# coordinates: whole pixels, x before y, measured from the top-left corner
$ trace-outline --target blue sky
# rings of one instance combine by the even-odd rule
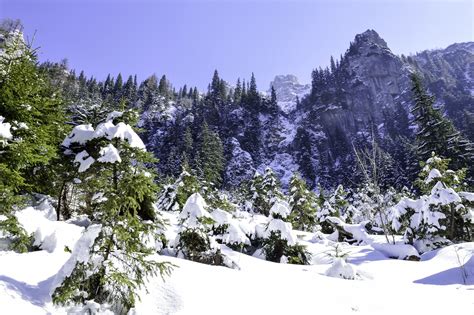
[[[386,0],[320,1],[222,0],[218,1],[180,0],[169,1],[55,0],[0,0],[0,18],[20,18],[25,26],[25,32],[30,39],[35,32],[34,46],[40,46],[40,60],[58,61],[67,57],[70,67],[102,79],[109,73],[122,75],[137,74],[140,80],[154,73],[158,75],[166,74],[172,83],[178,87],[186,83],[204,89],[210,81],[214,69],[218,69],[222,77],[233,84],[238,77],[248,78],[254,72],[260,89],[265,91],[275,74],[296,74],[302,82],[309,82],[311,70],[318,66],[326,66],[331,55],[338,56],[346,50],[356,34],[374,28],[387,42],[395,54],[407,54],[429,48],[441,48],[455,42],[474,41],[473,3],[469,1]]]

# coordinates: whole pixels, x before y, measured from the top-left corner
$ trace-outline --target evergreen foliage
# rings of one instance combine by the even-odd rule
[[[315,194],[307,188],[306,183],[300,176],[298,173],[294,173],[290,182],[289,193],[289,204],[291,212],[289,219],[295,229],[312,232],[316,224],[316,212],[318,208],[317,199]]]
[[[88,204],[86,210],[93,222],[100,225],[100,231],[88,253],[89,257],[87,262],[77,262],[72,272],[53,293],[53,302],[58,304],[83,303],[88,300],[94,300],[100,303],[106,302],[114,306],[115,310],[126,311],[133,307],[138,297],[138,289],[142,287],[148,277],[158,274],[164,275],[170,271],[170,264],[155,261],[149,258],[155,251],[154,242],[149,240],[156,236],[156,231],[162,224],[153,206],[157,189],[152,175],[146,167],[145,163],[153,162],[151,155],[145,151],[141,141],[137,139],[130,126],[136,121],[136,114],[132,112],[116,113],[109,115],[108,120],[96,127],[94,133],[89,132],[83,133],[79,132],[83,126],[77,126],[63,143],[65,154],[75,156],[73,163],[79,164],[80,181],[77,185],[79,191],[83,190],[84,203]],[[91,199],[86,192],[95,192]],[[94,130],[86,126],[85,130]]]
[[[470,167],[472,172],[472,162],[474,159],[474,146],[467,140],[456,130],[451,121],[444,117],[439,110],[434,108],[435,98],[426,92],[418,75],[413,74],[411,78],[412,82],[412,90],[414,97],[415,105],[412,111],[415,116],[415,121],[418,125],[417,140],[417,148],[419,160],[426,161],[430,156],[433,151],[443,157],[451,160],[453,168]]]
[[[2,31],[4,35],[0,56],[0,127],[2,131],[0,135],[0,215],[4,215],[7,219],[1,222],[0,228],[13,238],[12,246],[16,250],[24,252],[29,248],[29,238],[26,233],[18,223],[13,211],[21,207],[23,196],[34,192],[51,193],[55,184],[52,164],[58,156],[58,145],[67,128],[64,124],[65,120],[63,100],[58,92],[51,85],[45,74],[38,69],[36,51],[24,42],[23,35],[20,29],[20,25],[16,25],[11,29]]]

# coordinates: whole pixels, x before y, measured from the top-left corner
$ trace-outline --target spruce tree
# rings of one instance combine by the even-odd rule
[[[222,182],[222,174],[224,167],[223,146],[219,136],[217,133],[210,130],[206,122],[204,122],[200,135],[199,143],[200,151],[199,158],[197,162],[200,176],[208,183],[220,186]]]
[[[38,70],[36,52],[24,42],[22,32],[18,29],[14,29],[5,34],[5,39],[0,48],[0,214],[7,219],[0,221],[0,229],[13,239],[12,248],[21,252],[28,250],[29,240],[25,232],[19,225],[13,211],[22,206],[22,196],[35,192],[44,193],[49,193],[53,177],[51,163],[58,155],[58,146],[61,138],[65,134],[63,101],[58,92],[51,85],[45,73]]]
[[[266,168],[264,173],[262,176],[260,173],[256,172],[250,183],[248,191],[248,195],[250,202],[249,206],[253,211],[257,213],[261,213],[267,216],[269,215],[270,208],[272,207],[274,203],[280,200],[284,200],[284,196],[280,189],[280,184],[276,176],[271,168]]]
[[[139,300],[138,289],[143,287],[148,277],[169,272],[169,264],[148,259],[155,252],[154,243],[149,241],[155,237],[156,230],[163,224],[153,206],[157,189],[150,170],[145,165],[154,161],[150,154],[146,152],[144,144],[131,127],[136,121],[137,115],[133,112],[118,113],[114,111],[105,121],[94,128],[89,125],[76,126],[69,136],[63,141],[64,151],[67,156],[74,156],[73,162],[78,168],[79,176],[78,191],[88,189],[93,191],[91,218],[93,223],[92,227],[99,227],[100,230],[88,251],[79,255],[88,259],[78,259],[75,263],[73,270],[68,273],[61,285],[56,288],[53,294],[53,302],[58,304],[81,303],[90,300],[111,304],[116,312],[127,312]],[[74,258],[79,254],[73,253]]]
[[[315,194],[308,189],[305,181],[301,178],[299,174],[294,173],[290,181],[289,193],[290,195],[289,204],[291,212],[289,218],[294,228],[305,231],[312,231],[316,224],[317,199]]]
[[[442,157],[451,159],[452,167],[458,169],[469,166],[471,175],[472,173],[474,154],[474,149],[472,144],[459,134],[451,122],[447,118],[443,117],[439,110],[432,107],[435,101],[434,97],[428,94],[422,85],[421,79],[418,75],[414,74],[411,76],[412,88],[415,104],[412,111],[415,117],[415,121],[418,125],[417,140],[417,148],[419,160],[424,161],[431,157],[431,152],[435,152]]]
[[[274,203],[269,211],[270,220],[264,232],[263,249],[267,260],[275,262],[295,264],[309,264],[311,255],[307,252],[306,247],[297,243],[292,233],[292,225],[287,220],[290,213],[289,205],[285,201],[279,200]]]

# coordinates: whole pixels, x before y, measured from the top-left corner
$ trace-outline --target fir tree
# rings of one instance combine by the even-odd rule
[[[207,210],[207,204],[199,193],[195,193],[188,198],[179,216],[181,222],[181,226],[175,241],[178,257],[182,257],[190,260],[213,265],[223,265],[223,258],[214,240],[209,237],[212,227],[215,222]]]
[[[24,42],[23,35],[19,29],[15,29],[6,34],[0,57],[0,215],[4,215],[7,219],[0,222],[0,229],[13,239],[12,249],[22,252],[27,250],[29,245],[29,239],[22,228],[18,224],[13,211],[22,206],[22,195],[30,194],[34,192],[45,193],[50,193],[55,184],[53,170],[51,164],[58,155],[58,146],[60,139],[65,133],[63,100],[51,85],[46,75],[38,70],[36,52]]]
[[[90,126],[77,126],[64,141],[65,153],[75,156],[74,163],[79,164],[80,180],[79,189],[86,187],[94,189],[93,211],[89,214],[94,224],[90,228],[100,228],[88,253],[83,253],[78,256],[89,255],[89,260],[78,260],[73,269],[60,286],[56,288],[53,294],[53,302],[58,304],[81,303],[91,300],[101,303],[107,302],[112,305],[116,312],[127,312],[139,300],[138,289],[142,287],[148,277],[169,272],[170,264],[149,259],[156,249],[144,240],[154,237],[156,229],[160,227],[162,223],[155,212],[153,204],[157,188],[152,175],[144,164],[153,162],[153,158],[146,152],[143,144],[130,125],[136,121],[136,116],[133,112],[109,114],[108,120],[94,129]]]
[[[313,231],[316,224],[317,198],[313,192],[309,191],[304,180],[296,172],[292,177],[290,182],[289,193],[290,195],[289,204],[291,212],[289,218],[294,228],[305,231]]]
[[[412,111],[415,116],[415,121],[418,125],[417,140],[417,148],[419,160],[426,161],[430,156],[432,151],[445,158],[450,158],[454,168],[470,167],[472,170],[472,162],[474,159],[474,149],[471,143],[462,137],[447,118],[443,117],[439,110],[432,107],[435,101],[434,97],[427,94],[418,75],[413,74],[411,78],[412,82],[412,90],[414,97],[415,105]]]
[[[270,209],[274,203],[279,200],[283,200],[284,196],[280,189],[280,185],[278,180],[276,176],[271,168],[267,168],[263,176],[257,172],[255,174],[250,183],[248,191],[250,202],[249,206],[254,211],[268,216]]]
[[[263,250],[267,260],[275,262],[297,264],[309,264],[310,258],[311,257],[304,246],[297,243],[292,234],[292,225],[286,221],[290,212],[288,204],[283,201],[279,200],[274,203],[269,212],[271,218],[265,230],[263,244]]]
[[[206,122],[203,123],[199,141],[200,151],[198,162],[197,160],[199,173],[206,182],[219,186],[222,182],[222,174],[224,165],[223,150],[222,143],[218,134],[210,130]]]

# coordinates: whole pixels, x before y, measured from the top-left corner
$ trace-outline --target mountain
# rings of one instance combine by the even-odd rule
[[[154,75],[139,83],[130,76],[124,85],[110,75],[104,83],[81,75],[65,74],[65,64],[46,64],[42,67],[49,72],[53,82],[62,86],[64,92],[71,100],[79,118],[84,108],[96,104],[118,104],[120,100],[141,111],[140,124],[147,147],[159,160],[155,167],[163,177],[175,176],[181,172],[181,166],[185,161],[197,172],[203,172],[203,161],[222,160],[222,184],[228,188],[235,188],[253,176],[256,171],[263,172],[267,166],[273,168],[285,188],[293,172],[300,172],[312,187],[333,188],[340,184],[356,188],[362,180],[354,150],[365,150],[375,141],[380,149],[380,173],[385,176],[379,179],[383,186],[410,186],[419,170],[418,159],[413,149],[416,131],[411,112],[413,105],[410,76],[414,71],[419,74],[428,90],[437,99],[435,104],[467,139],[474,142],[474,43],[456,43],[444,49],[427,50],[409,56],[397,55],[391,51],[387,42],[373,29],[357,35],[339,59],[330,58],[330,67],[313,69],[311,85],[300,84],[294,75],[278,75],[271,83],[276,92],[274,98],[270,93],[259,93],[254,75],[250,80],[229,84],[216,71],[206,93],[199,93],[196,88],[182,87],[177,90],[164,76],[159,79]],[[209,133],[213,144],[212,149],[206,147]]]
[[[290,74],[286,75],[279,75],[275,76],[274,80],[270,83],[270,87],[273,86],[276,92],[279,108],[280,106],[281,111],[287,114],[292,111],[296,110],[296,104],[298,99],[301,100],[305,96],[310,93],[311,87],[309,84],[300,84],[297,77],[293,75]]]

